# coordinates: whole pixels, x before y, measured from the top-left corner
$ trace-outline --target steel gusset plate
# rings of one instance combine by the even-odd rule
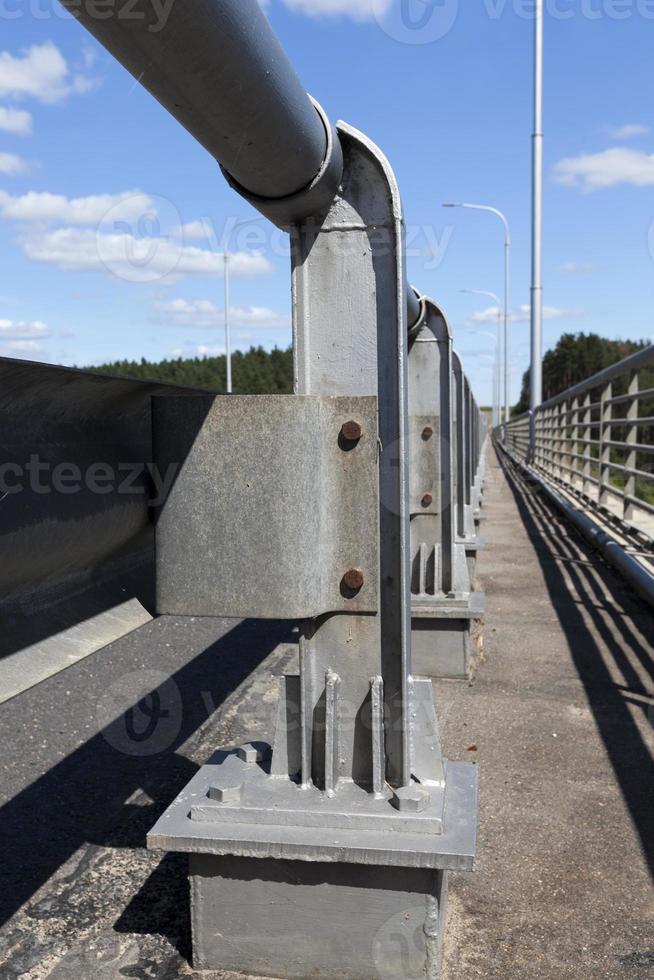
[[[376,397],[262,396],[231,396],[164,397],[153,399],[154,461],[162,473],[175,475],[167,497],[158,512],[156,525],[157,609],[162,614],[268,618],[314,618],[333,611],[376,612],[378,605],[378,449]],[[361,427],[360,438],[345,438],[342,429],[348,421]],[[353,570],[359,588],[347,587]]]

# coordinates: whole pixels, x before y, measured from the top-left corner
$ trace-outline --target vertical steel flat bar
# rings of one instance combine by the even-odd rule
[[[572,451],[571,462],[571,471],[570,478],[573,486],[577,489],[577,480],[579,473],[579,462],[578,462],[580,443],[579,442],[580,418],[580,402],[579,397],[575,397],[572,401],[572,412],[571,447]]]
[[[612,396],[613,386],[609,381],[602,389],[600,413],[600,469],[598,503],[605,506],[610,496],[607,488],[610,484],[610,477],[611,447],[607,443],[611,441],[612,425],[612,405],[610,400]]]
[[[438,380],[440,403],[440,466],[441,488],[441,588],[446,593],[453,591],[453,550],[455,530],[455,511],[452,448],[453,423],[452,412],[453,393],[452,346],[448,330],[446,339],[439,343],[440,357],[440,371]]]
[[[465,483],[465,420],[463,375],[460,357],[456,352],[452,351],[454,390],[454,415],[456,458],[456,490],[457,532],[460,537],[465,537],[466,533],[465,520],[465,506],[466,502]]]
[[[535,461],[537,465],[544,466],[546,460],[544,442],[545,433],[544,426],[546,423],[547,413],[540,408],[535,411],[534,424],[536,451]]]
[[[558,478],[562,480],[564,473],[565,427],[565,402],[559,402],[557,407],[555,419],[556,449],[556,469]]]
[[[637,467],[637,453],[636,449],[630,449],[626,456],[625,465],[627,472],[624,489],[625,495],[623,502],[623,515],[625,520],[632,521],[635,514],[635,507],[633,501],[627,498],[635,498],[637,485],[634,471]],[[628,395],[632,396],[628,403],[627,420],[632,423],[639,418],[639,374],[637,369],[629,373]],[[635,446],[638,442],[638,426],[630,423],[627,427],[626,442],[631,446]]]
[[[385,783],[385,758],[384,735],[384,707],[383,680],[379,676],[371,679],[370,689],[371,697],[372,760],[373,764],[373,777],[372,786],[374,794],[380,798],[383,794]]]
[[[463,374],[463,380],[465,395],[464,402],[465,420],[464,424],[465,458],[465,482],[466,504],[471,506],[472,500],[472,489],[474,480],[473,467],[473,445],[472,422],[472,398],[469,383],[467,377]]]
[[[583,453],[584,459],[582,473],[582,492],[588,495],[591,484],[590,478],[591,474],[591,448],[590,441],[592,437],[592,427],[591,392],[589,391],[584,395],[583,404],[584,408],[583,413],[583,421],[584,425],[583,434]]]

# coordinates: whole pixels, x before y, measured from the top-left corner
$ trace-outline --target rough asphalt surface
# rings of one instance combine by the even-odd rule
[[[480,843],[477,873],[451,877],[445,980],[643,980],[654,976],[654,897],[648,872],[654,834],[652,787],[652,657],[654,638],[651,613],[524,482],[501,469],[491,453],[487,495],[486,548],[479,561],[479,584],[488,596],[481,655],[472,683],[435,683],[447,756],[476,761],[481,767]],[[297,652],[292,625],[218,620],[177,620],[164,617],[0,707],[0,736],[3,745],[0,824],[0,974],[1,980],[169,980],[217,977],[191,970],[184,858],[144,851],[144,836],[164,808],[216,746],[271,736],[276,696],[275,676],[296,668]]]
[[[471,687],[442,681],[434,685],[445,730],[445,749],[454,759],[468,755],[480,764],[480,834],[476,874],[451,878],[445,980],[643,980],[654,977],[654,894],[649,873],[654,852],[653,708],[654,624],[650,609],[638,600],[624,583],[543,500],[512,471],[505,472],[490,452],[486,496],[487,519],[482,529],[487,546],[479,561],[480,585],[486,593],[483,657]]]

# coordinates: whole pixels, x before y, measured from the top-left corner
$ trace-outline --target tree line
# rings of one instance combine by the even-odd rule
[[[139,361],[124,360],[100,365],[91,369],[106,374],[125,376],[140,379],[166,382],[222,392],[226,391],[226,355],[211,357],[177,358],[153,362],[143,358]],[[232,385],[234,394],[247,394],[291,393],[293,389],[293,357],[291,348],[284,350],[276,348],[270,351],[253,346],[247,351],[234,351],[232,355]]]
[[[618,341],[605,339],[596,334],[568,333],[561,336],[555,347],[546,353],[543,360],[543,399],[546,400],[648,345],[649,341]],[[153,362],[143,359],[136,361],[125,360],[99,365],[91,370],[143,379],[162,381],[223,392],[226,387],[226,357],[221,355],[213,357],[176,358]],[[291,348],[267,351],[262,347],[252,347],[246,351],[234,351],[232,358],[233,392],[243,394],[289,393],[293,391],[293,357]],[[519,414],[529,409],[529,374],[527,370],[523,377],[521,395],[511,414]]]
[[[605,339],[594,333],[566,333],[561,336],[553,349],[547,351],[543,359],[543,402],[551,398],[643,348],[649,345],[650,341],[618,341]],[[528,411],[530,402],[530,373],[528,369],[523,376],[520,400],[512,410],[515,415]]]

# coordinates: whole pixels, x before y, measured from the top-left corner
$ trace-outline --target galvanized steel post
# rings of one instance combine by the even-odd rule
[[[469,408],[466,395],[467,384],[460,357],[453,348],[452,355],[454,386],[454,437],[456,448],[456,474],[457,532],[458,540],[464,544],[469,567],[470,578],[474,583],[477,553],[483,546],[483,540],[479,533],[478,522],[475,522],[472,498],[471,464],[469,460],[469,445],[467,437]]]
[[[455,464],[454,453],[452,343],[450,328],[443,313],[430,299],[423,298],[423,316],[410,334],[409,375],[412,590],[412,641],[414,670],[421,674],[464,678],[468,676],[471,655],[470,642],[472,620],[483,614],[483,594],[473,592],[465,545],[457,537],[457,503],[455,497]]]
[[[288,588],[275,594],[279,617],[291,612],[284,594],[301,595],[303,586],[292,570],[319,569],[327,592],[308,591],[301,630],[299,675],[283,678],[274,744],[216,755],[180,794],[149,835],[150,846],[190,853],[195,966],[287,976],[289,948],[297,939],[296,908],[306,901],[309,934],[302,952],[302,971],[336,977],[372,975],[381,970],[367,936],[360,935],[351,887],[357,882],[357,902],[369,902],[367,929],[382,930],[411,903],[425,906],[425,972],[437,975],[447,869],[471,867],[474,846],[476,770],[443,761],[430,681],[413,676],[411,664],[408,348],[402,211],[393,173],[377,146],[343,123],[338,130],[344,161],[342,184],[329,212],[292,228],[296,395],[204,400],[186,425],[176,405],[155,410],[155,439],[162,467],[183,450],[185,465],[157,524],[161,611],[234,615],[253,569],[231,563],[229,580],[211,563],[214,586],[206,590],[196,570],[200,548],[220,553],[215,528],[239,526],[242,553],[260,552],[261,567],[287,571]],[[293,416],[315,404],[323,418],[313,455],[276,453],[277,495],[268,484],[271,476],[256,434],[269,422],[275,403],[300,440]],[[289,555],[289,534],[281,534],[285,514],[308,495],[298,475],[319,464],[324,473],[324,491],[310,495],[324,550],[313,554],[308,536],[301,553]],[[269,615],[268,584],[259,574],[248,594],[250,616]],[[256,518],[232,488],[246,484],[249,496],[267,491],[268,513]],[[379,452],[379,483],[372,487],[375,518],[360,519],[361,496],[370,501],[369,466]],[[224,478],[206,462],[224,454],[233,462]],[[217,920],[233,939],[227,948],[218,936]],[[281,445],[281,436],[269,427],[265,444]],[[235,575],[240,586],[236,597],[226,604]],[[399,979],[403,966],[383,966]],[[218,512],[211,491],[212,479],[221,503]],[[243,429],[255,445],[246,450]]]
[[[195,0],[173,6],[161,32],[148,33],[148,3],[136,1],[146,20],[94,19],[87,4],[64,0],[84,23],[219,160],[231,185],[266,216],[291,232],[295,395],[156,398],[153,411],[155,462],[162,467],[178,463],[178,477],[157,517],[157,594],[160,613],[300,619],[299,673],[282,678],[273,745],[260,741],[216,753],[173,802],[148,836],[149,846],[189,853],[195,967],[276,976],[320,974],[324,977],[405,976],[401,958],[389,957],[384,939],[397,917],[418,906],[420,972],[434,979],[440,966],[447,872],[472,868],[475,846],[477,770],[443,760],[431,682],[414,676],[411,661],[411,545],[410,536],[408,327],[419,317],[418,297],[406,286],[403,216],[396,179],[385,157],[367,137],[341,122],[335,131],[319,106],[308,99],[255,0]],[[446,541],[442,583],[453,588],[464,571],[445,514],[433,536]],[[467,405],[467,495],[476,466]],[[440,380],[446,387],[448,336],[440,336],[446,352]],[[368,910],[364,930],[357,915],[362,901]],[[437,398],[439,376],[431,376],[432,397]],[[437,406],[447,425],[448,404]],[[369,938],[381,936],[382,954]]]

